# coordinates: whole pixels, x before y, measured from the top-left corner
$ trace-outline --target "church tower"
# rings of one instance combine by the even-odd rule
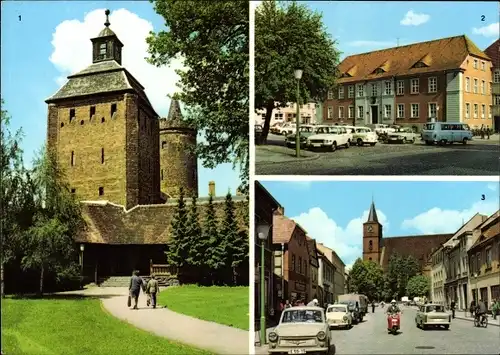
[[[64,172],[71,190],[79,199],[88,201],[105,200],[122,205],[129,209],[139,204],[151,204],[160,203],[159,134],[159,125],[158,116],[144,92],[144,87],[121,65],[123,44],[110,28],[109,16],[110,11],[106,10],[105,28],[92,40],[92,64],[78,73],[68,76],[68,81],[52,96],[46,100],[48,107],[48,128],[47,147],[56,158],[59,166]]]
[[[383,235],[382,232],[382,225],[379,223],[374,202],[372,201],[370,208],[368,217],[367,221],[363,225],[363,260],[370,260],[380,264],[380,260],[382,245],[381,245]]]

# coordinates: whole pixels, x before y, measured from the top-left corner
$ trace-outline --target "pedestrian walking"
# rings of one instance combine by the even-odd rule
[[[452,317],[454,320],[455,316],[455,307],[456,305],[454,300],[452,300],[450,306],[452,313]]]
[[[157,294],[159,291],[159,285],[157,280],[156,279],[154,274],[152,274],[150,279],[146,287],[146,291],[147,293],[150,297],[151,302],[151,306],[156,309],[157,299]]]
[[[375,309],[375,303],[376,302],[372,301],[372,313],[374,313]]]
[[[488,125],[486,129],[487,138],[489,141],[490,137],[490,129]]]
[[[480,130],[481,139],[484,139],[485,135],[485,130],[483,125]]]
[[[470,310],[471,315],[472,319],[474,317],[475,307],[475,301],[473,301],[475,300],[471,301],[469,310]]]
[[[137,310],[138,308],[138,300],[141,288],[144,290],[144,288],[145,288],[143,279],[139,276],[139,271],[135,270],[130,280],[129,289],[130,297],[133,299],[134,303],[133,309]]]
[[[500,312],[500,300],[496,299],[494,299],[493,302],[492,311],[493,319],[496,320],[497,316]]]

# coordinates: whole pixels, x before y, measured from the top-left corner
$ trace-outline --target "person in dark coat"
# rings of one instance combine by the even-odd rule
[[[374,313],[375,309],[375,301],[372,301],[372,313]]]
[[[469,311],[470,309],[471,317],[474,317],[475,307],[475,301],[473,301],[475,300],[471,301]]]
[[[135,270],[130,280],[129,289],[130,295],[134,302],[133,310],[134,309],[138,310],[138,300],[141,288],[145,289],[145,285],[143,280],[139,275],[139,271]]]
[[[452,300],[450,304],[450,308],[452,312],[452,317],[454,320],[455,316],[455,310],[456,304],[454,300]]]

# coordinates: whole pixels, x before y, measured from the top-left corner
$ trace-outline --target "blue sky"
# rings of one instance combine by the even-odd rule
[[[493,1],[487,2],[453,2],[449,1],[437,2],[407,2],[323,1],[307,1],[308,6],[323,13],[323,21],[332,37],[338,41],[338,48],[344,53],[342,58],[348,55],[372,51],[396,46],[399,37],[399,44],[402,45],[465,34],[482,50],[486,49],[492,42],[498,38],[498,3]],[[402,24],[409,11],[411,12]]]
[[[304,182],[261,181],[264,186],[284,208],[286,216],[295,220],[315,239],[334,249],[348,266],[362,255],[362,224],[366,221],[373,196],[380,223],[384,226],[383,232],[385,237],[391,237],[426,234],[445,233],[453,233],[477,212],[489,215],[499,209],[499,182],[396,182],[392,181],[378,182],[345,182],[341,181],[329,182],[322,181]],[[481,200],[484,193],[485,199]]]
[[[11,128],[16,129],[22,127],[24,133],[23,148],[25,152],[25,161],[30,165],[36,151],[44,144],[46,136],[47,106],[44,101],[59,89],[66,76],[91,64],[90,37],[95,37],[104,26],[105,19],[104,9],[109,8],[111,12],[110,20],[112,28],[124,44],[123,53],[123,64],[143,85],[158,114],[163,117],[167,115],[170,99],[165,96],[175,91],[176,76],[172,68],[157,69],[145,63],[145,46],[143,39],[150,29],[158,30],[164,27],[163,19],[154,12],[152,4],[147,1],[135,1],[123,2],[117,1],[81,2],[8,1],[1,3],[2,42],[1,61],[1,90],[6,110],[12,115]],[[229,187],[234,193],[239,184],[239,171],[233,171],[232,164],[223,164],[212,170],[202,168],[200,163],[199,172],[199,186],[200,196],[206,196],[208,192],[208,181],[216,180],[217,194],[225,194]],[[178,68],[180,63],[175,63],[173,67]]]

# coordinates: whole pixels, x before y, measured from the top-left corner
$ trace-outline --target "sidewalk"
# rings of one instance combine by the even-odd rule
[[[166,308],[153,309],[146,306],[146,296],[141,292],[139,299],[139,310],[132,310],[127,307],[128,290],[126,288],[112,287],[96,288],[75,292],[68,293],[100,296],[104,309],[114,316],[136,327],[166,338],[175,341],[219,354],[227,354],[240,355],[249,354],[249,332],[208,321],[201,320],[174,312]]]
[[[455,314],[455,319],[465,320],[471,322],[473,322],[473,318],[471,317],[469,312],[460,311],[456,311]],[[497,315],[497,319],[495,320],[494,320],[492,315],[488,315],[488,326],[492,325],[495,326],[500,327],[500,315]],[[450,310],[447,312],[451,314]]]
[[[282,146],[268,145],[255,145],[256,150],[255,159],[257,164],[271,164],[288,162],[305,161],[313,160],[317,159],[321,156],[316,153],[301,149],[301,158],[299,159],[295,158],[296,150]]]

